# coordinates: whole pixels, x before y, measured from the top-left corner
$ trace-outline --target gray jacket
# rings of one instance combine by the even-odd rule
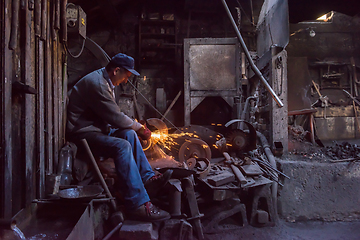
[[[141,124],[135,121],[123,113],[121,111],[115,100],[112,89],[109,84],[110,79],[104,67],[88,74],[77,82],[71,91],[67,108],[67,132],[68,136],[73,136],[77,134],[89,132],[100,132],[107,133],[108,126],[110,123],[111,127],[124,129],[125,128],[133,129],[136,131],[141,128]]]

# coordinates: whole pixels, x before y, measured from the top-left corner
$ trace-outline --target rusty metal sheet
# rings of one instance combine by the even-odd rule
[[[184,39],[184,104],[185,108],[184,119],[185,125],[191,125],[190,114],[207,96],[221,96],[232,106],[233,101],[229,100],[239,94],[238,91],[240,83],[240,63],[239,44],[237,38],[195,38],[193,39]]]
[[[310,74],[308,68],[308,62],[306,57],[288,57],[288,76],[287,74],[288,82],[288,107],[289,111],[292,111],[306,109],[310,109],[312,104],[310,96],[310,89],[312,85]]]
[[[257,42],[257,52],[258,56],[261,56],[269,50],[271,46],[276,46],[284,48],[286,47],[289,41],[289,31],[288,8],[288,0],[265,0],[260,13],[257,28],[257,35],[258,33]]]
[[[320,140],[329,140],[350,139],[355,138],[355,117],[327,117],[325,118],[315,118],[316,130],[317,135]]]
[[[354,107],[352,106],[348,106],[338,107],[334,106],[336,107],[318,108],[316,113],[314,113],[314,117],[316,117],[321,118],[325,116],[328,117],[354,117]],[[356,105],[357,112],[360,112],[360,108],[357,106]]]
[[[190,86],[191,90],[221,90],[236,89],[236,74],[235,69],[236,45],[191,45],[189,54],[190,64]]]

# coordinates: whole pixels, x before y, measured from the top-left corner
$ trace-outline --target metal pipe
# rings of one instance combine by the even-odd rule
[[[102,240],[106,240],[110,239],[111,236],[122,227],[123,223],[121,221],[117,226],[106,235]]]
[[[257,136],[259,139],[264,149],[266,155],[268,159],[271,166],[275,169],[276,169],[276,162],[274,156],[271,151],[270,148],[270,146],[265,136],[261,133],[257,131]],[[278,181],[278,177],[277,173],[274,173],[274,182],[273,182],[271,187],[272,191],[272,196],[274,203],[274,208],[277,215],[277,199]]]
[[[252,96],[251,96],[247,98],[245,102],[244,109],[241,114],[240,120],[241,120],[245,121],[246,113],[248,110],[249,101],[252,99],[256,99],[256,97]],[[240,122],[239,125],[239,129],[243,130],[244,126],[244,122]]]
[[[252,69],[254,72],[260,79],[265,86],[265,87],[275,101],[278,105],[279,107],[283,107],[284,105],[280,99],[276,94],[264,77],[260,71],[254,63],[251,57],[246,45],[236,24],[233,18],[225,0],[222,0],[222,2],[230,20],[233,26],[239,41],[243,49]]]

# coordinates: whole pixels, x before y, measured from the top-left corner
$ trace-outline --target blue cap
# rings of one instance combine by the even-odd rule
[[[110,62],[117,66],[125,68],[127,70],[135,75],[139,76],[140,75],[134,68],[134,59],[131,57],[127,55],[122,53],[117,53],[110,61]]]

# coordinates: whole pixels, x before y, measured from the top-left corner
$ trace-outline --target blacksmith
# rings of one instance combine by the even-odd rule
[[[127,83],[128,79],[132,74],[137,75],[141,75],[134,68],[134,58],[121,53],[113,57],[106,67],[97,70],[90,73],[78,81],[71,91],[67,111],[67,139],[75,142],[81,139],[86,139],[91,149],[95,155],[114,159],[115,166],[120,190],[124,198],[128,217],[135,220],[150,221],[160,221],[171,218],[169,213],[158,208],[151,203],[149,196],[167,182],[170,177],[171,173],[167,172],[162,175],[155,175],[144,153],[140,142],[138,136],[145,140],[151,138],[151,133],[147,127],[132,119],[123,113],[121,111],[115,100],[114,88],[122,83]]]

